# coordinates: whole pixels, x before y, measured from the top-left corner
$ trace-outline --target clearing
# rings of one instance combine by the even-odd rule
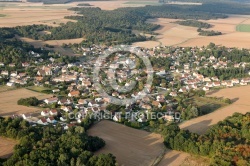
[[[13,149],[14,147],[17,143],[17,141],[7,138],[0,137],[0,158],[9,158],[13,153]]]
[[[180,124],[180,128],[185,129],[187,129],[191,131],[199,134],[203,134],[208,130],[210,126],[215,124],[223,120],[227,117],[232,115],[236,112],[238,112],[244,114],[250,111],[250,106],[249,102],[250,98],[250,93],[246,93],[250,91],[250,86],[243,86],[239,87],[229,88],[219,90],[212,92],[210,92],[208,96],[215,97],[220,97],[232,99],[233,103],[226,107],[219,109],[218,110],[206,115],[187,121]]]
[[[3,92],[0,93],[0,116],[12,116],[13,114],[30,113],[39,110],[39,108],[35,107],[28,107],[20,105],[17,105],[17,102],[20,98],[37,97],[39,100],[47,98],[52,97],[52,95],[45,94],[32,91],[22,88],[23,89],[11,90]]]

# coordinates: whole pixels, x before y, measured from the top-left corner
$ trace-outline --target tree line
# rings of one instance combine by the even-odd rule
[[[187,130],[182,130],[175,124],[171,124],[164,128],[162,132],[164,139],[164,143],[167,148],[173,149],[186,152],[197,155],[206,156],[210,158],[211,165],[220,165],[229,166],[234,165],[241,166],[250,165],[250,142],[249,144],[250,136],[250,112],[244,115],[236,112],[233,116],[229,117],[210,128],[206,134],[200,135],[192,133]]]

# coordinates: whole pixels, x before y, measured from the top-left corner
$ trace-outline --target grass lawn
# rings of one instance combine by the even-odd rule
[[[229,105],[224,102],[217,99],[215,99],[207,97],[198,97],[196,96],[192,98],[193,100],[193,101],[203,113],[203,114],[207,114],[212,112],[222,107]]]
[[[236,30],[240,32],[250,32],[250,24],[239,24],[238,26],[237,24]]]
[[[3,92],[16,89],[15,87],[10,87],[5,85],[1,85],[3,86],[0,86],[0,93]]]
[[[40,86],[30,86],[32,87],[28,87],[25,89],[31,90],[37,92],[43,93],[45,91],[50,91],[51,89],[46,87]],[[52,93],[52,92],[51,91],[51,93]]]
[[[0,13],[0,17],[5,17],[7,15],[1,14]]]

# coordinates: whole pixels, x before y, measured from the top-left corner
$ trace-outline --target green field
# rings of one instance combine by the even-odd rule
[[[37,92],[42,93],[48,92],[53,93],[51,92],[52,90],[51,89],[46,87],[40,86],[30,86],[32,87],[27,87],[26,89]]]
[[[141,5],[163,5],[160,3],[156,2],[142,1],[129,1],[131,2],[127,2],[123,4],[128,4]]]
[[[250,24],[239,24],[238,26],[237,24],[236,30],[240,32],[250,32]]]
[[[7,15],[1,14],[0,13],[0,17],[5,17]]]

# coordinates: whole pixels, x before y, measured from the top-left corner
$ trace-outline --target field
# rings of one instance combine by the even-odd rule
[[[13,149],[17,142],[11,139],[5,138],[0,137],[0,158],[7,158],[11,156],[13,152]]]
[[[208,130],[209,126],[213,125],[223,120],[227,117],[232,115],[236,112],[243,113],[243,114],[250,111],[250,104],[249,106],[250,94],[246,92],[250,92],[250,86],[240,86],[242,87],[228,88],[220,90],[219,90],[209,94],[208,96],[221,97],[228,98],[232,100],[233,102],[232,104],[226,107],[224,107],[204,116],[199,117],[185,122],[179,126],[183,129],[187,129],[191,131],[199,134],[203,134]]]
[[[15,88],[16,87],[11,87],[7,86],[3,85],[5,86],[0,86],[0,93],[3,92],[11,90],[14,90]]]
[[[52,89],[41,86],[30,86],[32,87],[28,87],[25,89],[31,90],[36,92],[40,92],[40,93],[44,91],[50,90]]]
[[[193,98],[193,102],[197,105],[200,110],[206,111],[206,113],[210,113],[220,108],[227,106],[228,104],[217,99],[210,98],[206,97],[199,97],[196,96]]]
[[[18,105],[17,106],[17,101],[21,98],[33,97],[34,96],[41,100],[49,97],[52,97],[52,95],[49,95],[35,92],[25,89],[18,89],[16,90],[11,90],[3,92],[0,93],[0,116],[12,116],[13,114],[30,113],[39,110],[39,108],[33,107],[29,107]]]
[[[65,23],[70,20],[64,19],[65,16],[75,15],[75,12],[67,10],[68,8],[75,7],[81,2],[76,2],[63,4],[59,4],[45,5],[42,3],[28,3],[30,2],[22,3],[6,2],[0,4],[0,23],[0,27],[12,27],[24,25],[40,24],[44,24],[52,26],[59,26],[60,23]],[[84,1],[84,3],[88,3],[94,7],[99,7],[104,10],[113,10],[122,7],[133,7],[144,6],[150,3],[155,3],[147,1],[144,3],[144,1],[138,1],[138,4],[133,1],[127,4],[130,0],[126,1],[119,0],[117,1]],[[1,16],[6,16],[2,18]],[[154,2],[158,2],[157,0]]]
[[[163,18],[153,19],[149,19],[147,22],[161,25],[161,28],[155,31],[158,35],[156,37],[158,43],[149,41],[137,43],[133,44],[135,45],[142,46],[150,48],[156,45],[179,46],[192,46],[190,47],[199,46],[205,46],[212,42],[218,45],[221,45],[229,47],[250,48],[250,33],[244,32],[237,32],[237,26],[241,24],[250,24],[250,16],[242,15],[230,15],[227,19],[207,20],[199,20],[212,24],[212,28],[208,29],[222,32],[223,35],[217,36],[198,36],[197,28],[184,26],[173,23],[178,20],[174,19],[167,19]]]
[[[50,40],[46,41],[36,40],[28,38],[22,37],[16,35],[16,39],[17,38],[32,45],[36,48],[44,47],[45,44],[47,44],[54,47],[55,48],[45,48],[48,50],[53,50],[53,51],[61,53],[63,55],[71,55],[69,56],[78,55],[74,53],[71,49],[67,48],[63,48],[62,46],[65,42],[65,44],[76,43],[80,43],[85,39],[81,38],[74,39],[60,40]]]
[[[145,131],[138,130],[118,124],[113,122],[107,121],[101,121],[90,129],[88,132],[91,135],[100,137],[105,140],[106,146],[96,153],[98,154],[103,153],[110,153],[114,154],[117,158],[118,164],[126,166],[144,166],[151,165],[155,160],[158,156],[164,153],[164,146],[162,143],[163,141],[160,135],[152,133],[149,133]]]
[[[250,25],[248,24],[239,24],[238,26],[237,24],[236,30],[240,32],[250,32]]]

